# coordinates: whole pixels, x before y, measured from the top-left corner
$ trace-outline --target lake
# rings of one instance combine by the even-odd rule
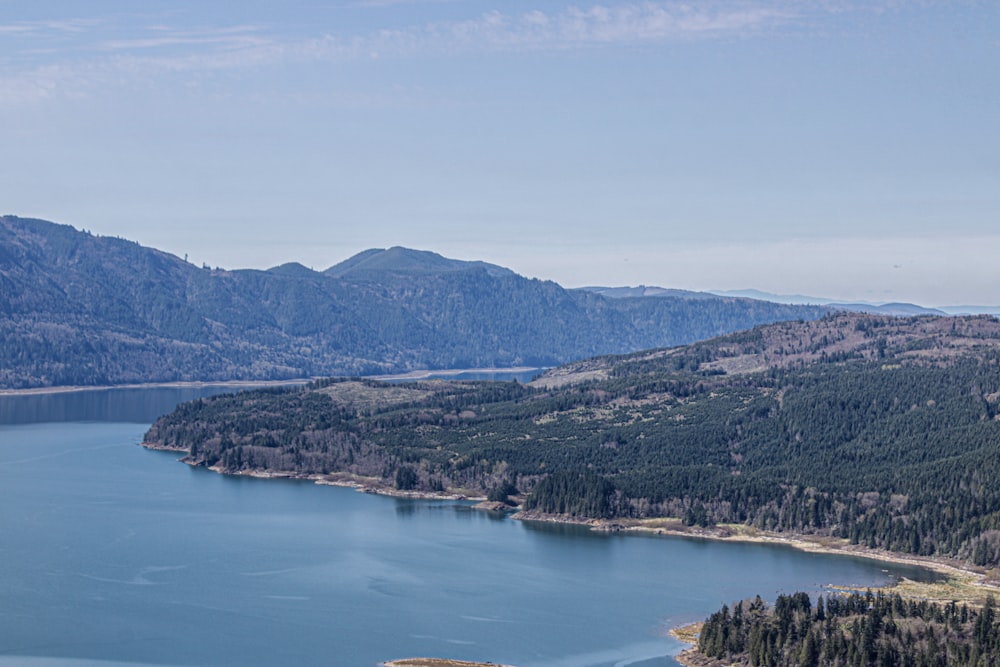
[[[723,604],[758,594],[772,600],[778,592],[819,591],[824,584],[880,585],[899,575],[917,577],[923,571],[849,557],[811,554],[777,546],[721,543],[672,537],[596,534],[575,526],[527,523],[472,509],[467,502],[401,500],[298,481],[228,477],[176,463],[177,455],[137,447],[150,421],[178,403],[222,388],[115,390],[0,398],[0,665],[63,667],[67,665],[318,665],[372,667],[385,660],[419,655],[493,661],[525,667],[671,667],[682,645],[665,634],[668,627],[703,618]]]

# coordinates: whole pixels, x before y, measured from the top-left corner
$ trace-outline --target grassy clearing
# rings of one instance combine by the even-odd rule
[[[410,387],[394,385],[374,386],[363,382],[353,381],[345,381],[332,384],[316,390],[320,393],[330,396],[337,405],[362,413],[395,405],[399,405],[424,400],[433,395],[432,391]]]
[[[697,644],[699,635],[704,625],[704,622],[697,622],[670,629],[669,634],[680,641],[689,644],[693,645]]]
[[[904,598],[946,604],[953,602],[975,606],[982,606],[988,594],[997,595],[998,589],[994,586],[985,586],[977,576],[972,574],[965,575],[949,574],[946,579],[936,582],[919,582],[904,578],[897,582],[875,590],[888,594],[898,594]],[[830,586],[831,589],[845,591],[863,590],[854,587],[842,586]]]

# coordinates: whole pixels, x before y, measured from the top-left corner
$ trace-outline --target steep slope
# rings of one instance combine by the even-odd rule
[[[7,216],[0,224],[0,388],[186,380],[270,379],[339,374],[351,375],[453,367],[548,366],[593,355],[684,343],[777,320],[819,318],[823,308],[775,305],[760,301],[720,298],[605,299],[597,295],[566,290],[554,283],[527,279],[493,264],[446,259],[433,253],[400,248],[366,251],[321,274],[293,262],[267,271],[202,269],[171,255],[121,239],[92,236],[68,226]]]

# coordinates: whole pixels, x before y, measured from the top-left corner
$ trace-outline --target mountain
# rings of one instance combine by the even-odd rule
[[[715,290],[710,293],[723,296],[758,299],[776,303],[825,305],[851,311],[902,316],[923,315],[1000,315],[1000,306],[965,305],[928,307],[907,303],[888,303],[848,302],[813,296],[776,294],[753,289],[742,290]]]
[[[691,299],[697,299],[701,298],[710,299],[718,296],[707,292],[700,292],[641,285],[633,287],[618,287],[586,286],[577,289],[598,294],[610,298],[655,297],[675,296]]]
[[[971,315],[984,314],[996,316],[1000,316],[1000,306],[963,305],[956,306],[942,306],[938,309],[952,315]]]
[[[305,278],[312,279],[320,276],[313,270],[297,262],[291,262],[270,268],[266,271],[271,274],[295,278]]]
[[[835,303],[836,299],[832,299],[796,294],[779,294],[767,292],[755,289],[742,289],[738,290],[712,290],[711,293],[723,296],[758,299],[777,303],[796,304],[809,304],[824,305]]]
[[[875,305],[863,303],[846,303],[834,302],[826,305],[831,307],[856,312],[907,317],[921,315],[948,315],[948,313],[940,309],[930,308],[908,303],[886,303]]]
[[[337,278],[370,278],[390,274],[417,275],[482,269],[492,277],[506,277],[515,275],[513,271],[503,267],[479,261],[465,261],[446,258],[436,253],[399,247],[394,247],[387,249],[369,249],[327,269],[324,273],[329,276]]]
[[[611,299],[592,293],[567,290],[552,282],[524,278],[507,269],[482,262],[452,260],[430,252],[397,248],[368,250],[321,273],[292,262],[269,270],[223,270],[194,266],[177,257],[124,239],[101,237],[49,222],[5,215],[0,226],[0,387],[15,388],[72,385],[100,385],[182,380],[281,379],[312,376],[391,373],[430,368],[549,366],[596,355],[681,344],[778,320],[820,318],[825,308],[781,305],[745,299],[696,296]]]
[[[184,405],[157,421],[144,438],[150,446],[188,451],[187,462],[229,473],[265,472],[409,491],[479,493],[501,501],[514,494],[523,496],[525,509],[550,514],[631,521],[674,516],[674,525],[738,524],[750,530],[838,537],[873,548],[963,559],[976,566],[1000,566],[1000,405],[1000,321],[988,316],[898,318],[839,312],[817,320],[776,323],[682,347],[583,360],[550,370],[532,383],[436,381],[397,385],[360,380],[322,381],[298,390],[255,392],[205,399]]]
[[[651,286],[640,286],[636,287],[584,287],[579,289],[599,294],[610,298],[641,297],[684,296],[688,298],[710,298],[714,296],[721,296],[762,300],[775,303],[806,305],[824,305],[831,308],[856,312],[899,316],[965,314],[993,314],[1000,309],[987,309],[979,307],[959,307],[955,309],[935,309],[907,303],[888,303],[880,304],[839,302],[834,300],[800,295],[784,295],[772,294],[753,289],[706,292],[694,292]]]

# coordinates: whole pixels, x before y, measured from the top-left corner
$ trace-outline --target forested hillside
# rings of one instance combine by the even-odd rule
[[[990,317],[902,319],[839,313],[813,322],[779,323],[680,348],[596,358],[553,369],[530,385],[433,381],[395,386],[360,380],[328,380],[302,390],[253,392],[193,402],[158,420],[145,437],[149,444],[189,450],[187,461],[226,472],[279,471],[302,475],[352,475],[404,489],[490,494],[495,499],[526,493],[526,509],[581,517],[681,517],[689,525],[736,523],[771,531],[841,536],[859,544],[925,555],[949,555],[990,567],[1000,564],[1000,385],[1000,322]]]
[[[378,374],[430,368],[549,366],[595,355],[691,342],[767,322],[820,317],[825,309],[701,295],[658,299],[606,299],[596,294],[565,290],[555,283],[524,278],[505,268],[479,262],[466,262],[402,248],[366,251],[321,273],[292,263],[266,271],[213,269],[193,266],[179,258],[126,240],[93,236],[64,225],[7,216],[0,223],[0,388],[110,384],[186,380],[280,379],[339,374]]]
[[[898,595],[866,594],[835,595],[818,598],[815,605],[806,593],[778,596],[773,607],[768,607],[760,597],[723,607],[706,621],[700,633],[698,650],[702,655],[719,660],[718,665],[749,665],[755,667],[848,667],[856,666],[887,667],[994,667],[1000,663],[1000,628],[994,599],[990,596],[982,608],[953,603],[942,605],[925,601],[905,600]]]

